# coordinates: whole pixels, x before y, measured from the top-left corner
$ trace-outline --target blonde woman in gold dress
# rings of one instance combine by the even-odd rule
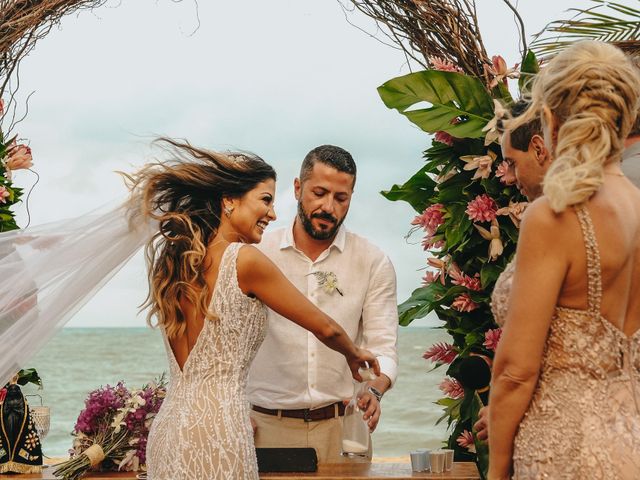
[[[505,323],[502,339],[495,357],[490,404],[490,479],[640,479],[640,197],[640,191],[621,173],[620,158],[639,105],[640,85],[637,73],[623,53],[614,47],[596,42],[581,42],[555,57],[535,80],[530,109],[507,126],[510,130],[541,114],[545,141],[553,159],[543,181],[543,195],[529,206],[523,220],[514,268],[506,270],[496,285],[494,307],[498,320]]]

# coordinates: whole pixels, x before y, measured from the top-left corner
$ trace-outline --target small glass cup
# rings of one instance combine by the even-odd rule
[[[423,472],[428,470],[428,459],[426,451],[411,451],[410,454],[412,469],[413,472]]]
[[[431,473],[443,473],[445,466],[445,461],[446,453],[441,450],[435,450],[430,452],[430,457]]]
[[[454,457],[454,450],[450,449],[442,449],[443,452],[445,452],[445,471],[451,471],[452,469]]]

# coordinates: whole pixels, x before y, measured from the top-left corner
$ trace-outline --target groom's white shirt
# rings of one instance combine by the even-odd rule
[[[341,325],[350,337],[363,347],[373,352],[378,358],[382,372],[394,383],[397,375],[397,341],[398,321],[395,271],[388,257],[378,248],[365,239],[348,231],[341,225],[332,245],[313,262],[295,247],[291,226],[264,234],[262,241],[258,246],[284,273],[287,277],[307,298]],[[269,309],[267,335],[250,369],[247,388],[249,399],[252,404],[271,409],[288,409],[317,408],[353,396],[353,385],[350,371],[343,356],[325,346],[314,335]],[[333,272],[337,278],[337,286],[344,296],[335,291],[327,292],[320,286],[313,272]]]

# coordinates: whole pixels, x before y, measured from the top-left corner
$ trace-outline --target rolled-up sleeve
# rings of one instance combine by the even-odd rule
[[[369,284],[366,294],[362,312],[362,328],[364,348],[370,350],[378,359],[382,373],[386,375],[391,381],[391,387],[395,384],[398,368],[397,342],[399,320],[398,322],[396,275],[392,263],[386,255],[381,254],[379,259],[372,263],[369,280]]]

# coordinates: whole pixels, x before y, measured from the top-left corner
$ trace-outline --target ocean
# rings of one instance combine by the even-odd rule
[[[41,391],[30,385],[23,388],[24,394],[40,394],[44,404],[51,407],[51,429],[44,441],[44,453],[48,456],[62,456],[70,448],[72,441],[71,432],[88,392],[102,385],[114,384],[122,380],[131,388],[139,387],[168,371],[167,360],[159,331],[148,328],[65,328],[58,333],[26,367],[37,368],[45,386]],[[446,421],[436,427],[435,422],[441,416],[442,407],[433,404],[440,396],[438,385],[444,374],[444,368],[432,371],[432,365],[421,357],[423,353],[434,342],[446,340],[447,336],[443,330],[424,327],[400,327],[399,340],[400,369],[398,379],[394,388],[386,394],[382,402],[382,416],[378,427],[373,436],[374,456],[406,456],[411,449],[439,447],[447,436]],[[36,397],[28,397],[30,404],[37,405],[41,400]]]

